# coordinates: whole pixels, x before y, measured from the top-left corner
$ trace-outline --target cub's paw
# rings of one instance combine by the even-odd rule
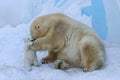
[[[33,43],[32,38],[28,37],[26,37],[25,39],[24,37],[24,42],[26,45],[27,46],[31,46]]]
[[[70,68],[70,65],[68,64],[63,60],[56,60],[54,64],[55,68],[55,69],[59,69],[66,70]]]
[[[35,60],[33,64],[34,66],[39,67],[40,66],[37,60]]]
[[[33,42],[27,42],[26,45],[28,46],[32,46],[33,44]]]
[[[27,71],[31,71],[32,69],[31,64],[27,62],[24,62],[24,66]]]

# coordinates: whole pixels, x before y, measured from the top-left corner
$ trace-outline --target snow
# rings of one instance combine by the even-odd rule
[[[54,69],[53,63],[47,64],[41,64],[41,58],[47,55],[47,52],[38,52],[37,54],[40,65],[40,67],[32,67],[32,71],[29,71],[25,70],[23,62],[24,52],[24,47],[23,49],[24,42],[23,40],[25,36],[29,35],[29,24],[21,24],[16,27],[11,27],[13,26],[8,25],[4,27],[0,28],[0,56],[0,80],[119,80],[120,70],[120,45],[118,44],[111,43],[107,42],[105,42],[106,50],[106,60],[104,65],[101,69],[93,71],[94,72],[84,72],[79,68],[72,68],[68,70],[62,70]]]
[[[15,26],[16,25],[21,23],[21,20],[20,20],[22,16],[21,17],[21,13],[22,1],[20,0],[0,0],[0,27],[3,27],[3,25],[11,24]]]

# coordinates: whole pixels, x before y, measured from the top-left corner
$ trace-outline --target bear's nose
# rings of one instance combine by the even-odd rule
[[[36,40],[35,38],[31,40],[32,42]]]

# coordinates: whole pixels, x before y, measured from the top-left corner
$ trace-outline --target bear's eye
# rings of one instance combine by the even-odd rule
[[[37,26],[36,24],[36,29],[39,29],[40,28],[40,24],[38,24]]]

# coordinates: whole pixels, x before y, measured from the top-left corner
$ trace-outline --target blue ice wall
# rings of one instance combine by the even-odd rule
[[[104,40],[105,40],[108,32],[106,20],[106,16],[105,11],[103,4],[103,1],[101,0],[91,0],[92,6],[89,6],[83,9],[82,13],[88,15],[86,16],[91,16],[92,14],[92,28],[96,30],[95,31],[99,34],[97,35],[101,35],[99,36]]]
[[[107,35],[108,29],[107,30],[106,16],[103,4],[102,0],[92,0],[92,23],[93,27],[98,33],[101,37],[103,39],[105,39]]]

